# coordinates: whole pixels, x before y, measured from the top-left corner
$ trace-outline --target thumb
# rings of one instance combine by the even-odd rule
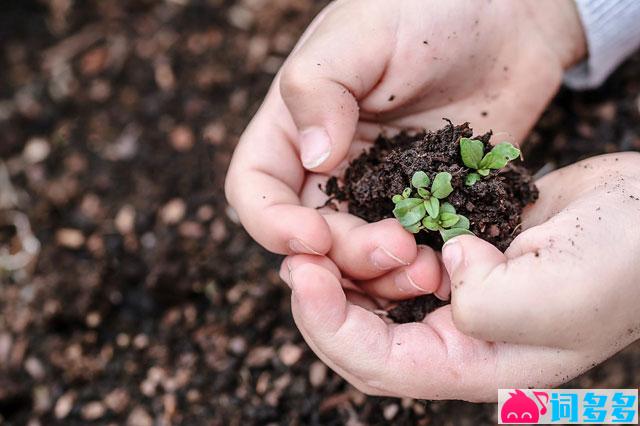
[[[460,236],[446,242],[442,249],[442,260],[450,278],[451,290],[452,315],[454,323],[459,330],[471,336],[486,339],[487,335],[493,324],[485,312],[481,315],[480,311],[485,311],[490,300],[488,294],[491,290],[490,283],[486,282],[488,276],[501,265],[506,264],[507,259],[505,255],[489,243],[474,236]]]
[[[552,248],[531,244],[531,250],[514,250],[520,253],[510,258],[487,242],[472,236],[462,236],[451,240],[443,248],[443,262],[451,278],[452,302],[452,315],[455,326],[463,333],[481,340],[522,344],[565,347],[570,339],[565,330],[558,326],[568,313],[565,304],[557,302],[571,300],[574,305],[585,304],[570,285],[560,285],[567,282],[581,282],[581,275],[571,269],[572,256],[554,252]],[[524,248],[523,240],[543,240],[533,229],[524,233],[518,249]],[[532,230],[531,235],[524,235]]]
[[[279,83],[280,92],[298,130],[297,143],[304,168],[318,172],[326,172],[336,167],[346,156],[355,134],[359,116],[358,101],[372,89],[383,75],[388,54],[388,31],[371,32],[364,28],[354,28],[352,5],[347,3],[332,8],[288,59],[281,71]],[[381,20],[378,16],[372,15],[371,20]],[[357,22],[367,22],[368,16]],[[372,22],[367,28],[376,27]]]

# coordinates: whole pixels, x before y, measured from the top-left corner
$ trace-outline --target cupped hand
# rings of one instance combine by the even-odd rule
[[[491,128],[510,134],[513,142],[521,139],[558,88],[563,70],[584,54],[584,40],[573,1],[495,2],[409,0],[396,3],[385,0],[346,0],[332,3],[312,23],[275,79],[265,101],[242,136],[231,163],[225,186],[227,197],[247,231],[263,246],[276,253],[328,254],[345,276],[362,281],[374,294],[395,299],[431,291],[440,278],[436,254],[428,248],[417,248],[414,239],[392,220],[369,224],[349,214],[316,210],[324,199],[318,187],[330,175],[340,174],[349,159],[366,149],[382,130],[390,132],[403,128],[441,128],[443,116],[457,122],[469,121],[478,133]]]
[[[486,242],[470,236],[456,237],[443,247],[443,260],[451,278],[451,304],[431,313],[420,323],[388,324],[375,314],[362,294],[354,290],[333,262],[321,256],[289,256],[282,265],[281,276],[292,288],[292,309],[296,323],[312,349],[332,368],[361,390],[370,394],[432,399],[463,399],[473,401],[491,401],[497,399],[497,388],[554,387],[572,378],[602,361],[640,337],[640,315],[636,312],[640,299],[640,174],[640,154],[622,153],[596,157],[551,173],[538,181],[541,198],[525,212],[522,232],[504,254]]]

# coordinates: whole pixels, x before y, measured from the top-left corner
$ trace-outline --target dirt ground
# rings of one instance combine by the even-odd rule
[[[233,146],[267,90],[271,79],[305,26],[324,3],[307,0],[125,0],[3,0],[0,13],[0,155],[14,189],[0,176],[0,201],[14,195],[14,208],[26,214],[42,247],[33,275],[2,274],[0,281],[0,425],[108,424],[317,425],[432,424],[478,425],[496,422],[495,406],[455,402],[432,402],[365,397],[323,366],[303,342],[291,319],[287,290],[275,274],[278,260],[251,241],[226,206],[221,188]],[[560,166],[592,154],[640,148],[640,55],[627,62],[600,90],[584,93],[560,92],[529,139],[526,158],[532,170]],[[636,344],[569,384],[576,387],[636,387],[640,381],[640,345]],[[0,224],[0,244],[15,240],[12,227]]]

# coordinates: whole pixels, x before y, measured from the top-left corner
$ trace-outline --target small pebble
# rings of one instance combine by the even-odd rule
[[[124,205],[118,212],[115,218],[115,224],[116,228],[122,235],[131,233],[134,230],[136,213],[134,208],[130,205]]]
[[[224,221],[220,219],[216,219],[210,226],[210,233],[213,241],[218,243],[223,241],[227,236],[227,230]]]
[[[139,406],[132,410],[128,417],[126,422],[127,426],[153,426],[153,419],[143,407]]]
[[[24,149],[22,154],[25,161],[31,164],[39,163],[43,161],[49,156],[51,148],[47,140],[43,138],[36,137],[29,140],[26,145]]]
[[[326,380],[328,370],[325,364],[320,361],[316,361],[311,364],[309,371],[309,381],[313,387],[318,387],[322,385]]]
[[[163,222],[168,225],[174,225],[182,220],[186,212],[186,204],[182,199],[178,198],[174,198],[164,205],[160,211],[160,217]]]
[[[211,220],[214,216],[215,213],[214,208],[208,205],[204,205],[200,207],[199,207],[196,214],[197,217],[199,221],[205,222]]]
[[[170,135],[170,142],[174,149],[181,152],[185,152],[191,150],[194,144],[194,137],[193,133],[189,127],[183,125],[175,127],[171,132]]]
[[[122,389],[116,389],[107,394],[104,400],[107,407],[111,410],[117,413],[123,412],[126,408],[129,402],[130,398],[129,394],[126,390]]]
[[[24,367],[27,372],[36,380],[42,380],[45,376],[45,370],[41,362],[37,358],[33,357],[28,357],[24,363]]]
[[[136,349],[143,349],[147,347],[149,343],[149,338],[144,334],[137,334],[133,340],[133,344]]]
[[[399,406],[396,404],[391,404],[386,406],[383,410],[383,414],[384,418],[388,421],[392,420],[397,414],[399,410]]]
[[[85,238],[81,231],[75,229],[67,228],[61,228],[56,233],[56,240],[59,245],[66,248],[73,249],[78,249],[82,247],[85,241]]]
[[[42,413],[46,412],[50,410],[52,404],[50,391],[48,387],[43,385],[35,387],[33,391],[33,407],[34,411],[38,413]]]
[[[181,223],[178,229],[179,234],[185,238],[194,239],[198,239],[204,236],[205,230],[201,224],[197,222],[193,221],[186,221]]]
[[[231,352],[236,355],[240,355],[246,352],[247,347],[247,343],[245,339],[244,338],[240,336],[235,336],[237,337],[234,337],[229,340],[228,347]]]
[[[242,30],[249,30],[254,22],[254,13],[245,7],[238,5],[234,5],[229,9],[228,14],[228,19],[231,24],[236,27]]]
[[[106,408],[102,402],[98,401],[94,401],[86,404],[82,407],[81,412],[83,419],[88,420],[95,420],[100,418],[106,413]]]
[[[88,313],[85,320],[88,327],[93,328],[97,327],[101,322],[101,315],[97,312],[93,311],[93,312]]]
[[[278,352],[278,356],[283,363],[287,366],[291,366],[298,362],[301,357],[303,353],[303,349],[299,346],[293,344],[287,343],[280,348]]]
[[[116,344],[120,347],[124,347],[122,348],[129,346],[131,340],[129,336],[125,333],[119,333],[116,337]]]
[[[204,128],[203,133],[203,139],[208,143],[214,145],[220,145],[223,143],[227,133],[224,124],[221,122],[215,122],[209,124]]]
[[[73,406],[75,399],[75,394],[72,392],[67,392],[60,397],[57,401],[54,410],[54,414],[57,419],[64,419],[70,412]]]
[[[246,364],[250,367],[259,367],[264,366],[275,356],[275,352],[273,348],[269,346],[257,346],[252,349],[247,356],[245,360]]]

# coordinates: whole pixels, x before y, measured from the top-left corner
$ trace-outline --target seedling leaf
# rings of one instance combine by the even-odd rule
[[[465,184],[468,186],[472,186],[481,179],[481,176],[477,173],[471,172],[473,173],[468,174],[465,180]]]
[[[477,171],[479,175],[480,175],[484,177],[488,176],[490,171],[489,169],[478,169]]]
[[[453,186],[452,188],[451,181],[452,177],[450,173],[446,172],[439,172],[435,177],[431,188],[431,192],[433,196],[439,199],[443,199],[450,195],[453,191]]]
[[[408,198],[397,203],[393,211],[394,216],[396,217],[403,227],[408,227],[417,223],[425,216],[426,210],[422,199],[418,198]]]
[[[479,168],[480,161],[482,160],[484,153],[484,145],[482,141],[468,138],[460,138],[460,151],[463,162],[466,166],[470,168],[475,169]]]
[[[410,232],[416,234],[414,233],[418,233],[422,228],[420,222],[419,222],[415,224],[407,227],[405,229]]]
[[[447,202],[445,202],[441,204],[440,208],[441,212],[454,214],[456,213],[455,209],[453,205]]]
[[[440,232],[442,238],[444,242],[446,242],[452,238],[462,235],[476,235],[471,232],[471,231],[461,228],[453,228],[449,229],[441,229]]]
[[[440,215],[440,219],[441,225],[444,228],[449,228],[453,226],[459,221],[459,217],[457,214],[451,213],[442,212]]]
[[[405,188],[402,193],[402,197],[406,199],[410,197],[411,193],[411,188]]]
[[[417,188],[417,191],[420,196],[425,199],[426,199],[432,196],[431,195],[429,191],[423,188]]]
[[[392,201],[395,205],[404,199],[402,195],[398,194],[397,194],[392,197]]]
[[[440,212],[440,204],[439,200],[435,197],[430,198],[424,202],[426,210],[429,216],[434,219],[437,219]]]
[[[502,142],[494,147],[480,162],[479,167],[481,169],[492,169],[497,170],[503,167],[505,167],[508,162],[520,157],[520,150],[507,142]]]
[[[470,221],[466,217],[462,215],[458,215],[459,220],[456,224],[452,226],[452,228],[463,229],[469,230],[470,226]]]
[[[437,220],[429,216],[426,216],[422,221],[422,225],[427,229],[433,231],[437,231],[441,229],[441,228]]]
[[[426,173],[423,171],[418,171],[413,174],[411,181],[411,184],[416,188],[428,188],[429,184],[430,184],[430,180]]]

